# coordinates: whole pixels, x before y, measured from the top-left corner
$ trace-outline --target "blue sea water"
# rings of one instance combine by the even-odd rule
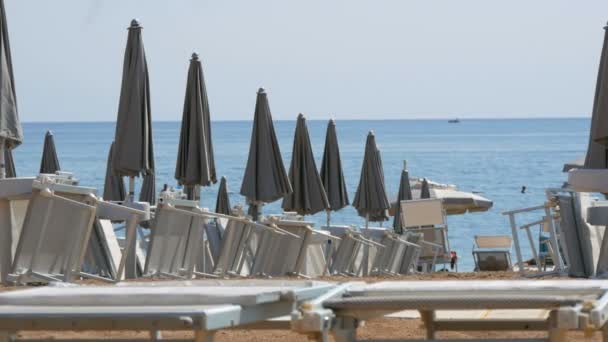
[[[459,270],[468,272],[474,268],[471,253],[474,234],[511,234],[507,218],[499,214],[505,210],[541,204],[545,199],[544,189],[561,185],[567,178],[561,171],[564,163],[583,155],[587,144],[590,119],[491,119],[486,120],[463,120],[458,124],[450,124],[445,120],[393,120],[337,121],[337,130],[349,196],[352,201],[358,183],[366,136],[368,130],[374,130],[383,161],[387,191],[392,200],[396,196],[403,159],[407,160],[410,176],[425,177],[437,182],[455,184],[463,191],[478,191],[495,202],[491,211],[448,217],[451,248],[459,253]],[[108,149],[114,135],[114,123],[24,123],[25,142],[14,151],[17,173],[22,176],[37,174],[39,167],[45,130],[53,130],[62,170],[74,172],[83,185],[96,187],[102,192]],[[252,123],[247,121],[212,122],[212,132],[218,176],[227,176],[231,204],[245,203],[239,192],[248,153]],[[174,173],[180,124],[176,122],[154,122],[153,130],[158,189],[165,183],[175,186]],[[275,125],[285,166],[289,168],[295,121],[277,121]],[[327,121],[308,121],[309,129],[318,168],[322,157]],[[332,215],[332,223],[363,224],[364,220],[357,216],[354,208],[348,207]],[[214,209],[218,184],[203,189],[202,206]],[[280,213],[280,200],[264,207],[264,213]],[[325,214],[321,213],[308,218],[320,224],[325,222]],[[519,192],[524,185],[528,188],[524,195]]]

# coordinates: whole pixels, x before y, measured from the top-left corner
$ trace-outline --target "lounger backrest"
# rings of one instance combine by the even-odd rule
[[[508,252],[500,251],[474,251],[477,257],[478,269],[481,271],[508,271],[511,267],[509,256]]]
[[[48,275],[64,275],[73,271],[79,271],[84,255],[95,216],[96,207],[69,199],[55,194],[49,195],[42,194],[40,190],[34,188],[27,210],[16,251],[12,269],[14,274],[30,271]]]
[[[214,272],[218,274],[223,275],[228,272],[235,271],[238,263],[244,256],[245,239],[249,229],[250,229],[249,225],[243,222],[234,220],[229,220],[225,228],[221,243],[220,253],[216,263]]]
[[[202,224],[201,220],[166,206],[157,208],[156,215],[153,224],[151,237],[145,267],[144,274],[150,274],[163,273],[177,275],[180,271],[189,269],[194,261],[191,257],[197,253],[191,254],[192,249],[199,249],[202,238]]]
[[[476,247],[481,248],[505,248],[509,249],[512,245],[512,237],[504,235],[502,236],[479,236],[478,234],[475,238]]]
[[[400,202],[401,208],[401,213],[404,227],[409,228],[413,228],[427,226],[440,226],[446,224],[444,211],[441,199],[421,199],[419,200],[409,200]]]

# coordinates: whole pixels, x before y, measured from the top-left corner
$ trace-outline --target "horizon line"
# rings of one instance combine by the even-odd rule
[[[457,119],[461,121],[482,120],[533,120],[546,119],[557,120],[580,119],[590,119],[590,116],[551,116],[529,117],[521,117],[517,116],[513,117],[471,117],[467,118],[452,116],[454,117],[421,118],[422,117],[410,118],[375,118],[371,119],[365,118],[356,118],[338,119],[334,118],[320,119],[317,118],[307,119],[307,121],[326,121],[330,120],[341,121],[441,121]],[[66,120],[46,121],[43,120],[39,121],[22,121],[22,123],[103,123],[112,123],[116,120]],[[251,119],[211,119],[211,122],[249,122],[254,121]],[[275,119],[274,122],[295,122],[297,119]],[[179,122],[182,120],[164,120],[153,120],[153,122]]]

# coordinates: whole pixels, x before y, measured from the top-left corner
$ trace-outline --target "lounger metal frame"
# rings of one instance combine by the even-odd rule
[[[405,233],[423,233],[431,231],[435,237],[435,241],[428,241],[423,238],[419,243],[431,249],[433,253],[432,257],[430,261],[421,255],[418,259],[418,264],[421,268],[423,272],[431,272],[435,270],[437,264],[449,264],[451,261],[448,234],[447,215],[443,208],[441,199],[422,199],[418,200],[411,200],[401,201],[401,213]],[[413,216],[417,215],[418,213],[411,214],[407,208],[408,205],[417,204],[421,204],[425,203],[432,204],[441,203],[441,212],[434,215],[440,216],[440,219],[436,218],[424,223],[424,219],[416,218],[416,224],[411,224],[408,215]],[[437,234],[440,234],[441,244],[436,243]]]
[[[563,243],[559,238],[562,234],[559,222],[559,215],[553,212],[555,204],[549,200],[542,205],[512,210],[503,212],[502,215],[508,216],[517,259],[518,272],[524,276],[540,276],[552,274],[559,274],[563,275],[567,274],[568,268],[568,261],[567,248],[564,248]],[[537,241],[533,236],[531,228],[535,226],[547,227],[549,234],[548,248],[552,256],[554,264],[554,269],[548,271],[543,268],[543,263],[536,248]],[[532,255],[536,262],[536,272],[532,273],[529,267],[524,266],[524,258],[522,252],[522,245],[519,236],[519,230],[525,230]],[[540,210],[543,214],[541,218],[518,226],[517,219],[517,215],[539,212]],[[546,190],[548,200],[557,192],[568,191],[563,189],[550,189]]]
[[[156,296],[150,295],[150,301],[146,303],[115,305],[74,305],[70,303],[78,298],[71,298],[66,304],[40,305],[3,305],[0,294],[0,342],[16,341],[15,331],[105,331],[109,330],[122,331],[149,331],[149,337],[143,340],[158,340],[162,338],[159,331],[194,331],[194,341],[213,341],[216,330],[237,328],[254,329],[291,329],[289,320],[271,320],[284,316],[290,316],[303,302],[319,297],[336,286],[326,283],[313,283],[290,286],[289,282],[261,283],[257,281],[247,281],[231,280],[218,283],[194,283],[190,285],[165,283],[158,292],[177,293],[184,287],[200,286],[199,294],[206,297],[196,304],[186,303],[182,300],[174,304],[153,305]],[[228,285],[236,293],[214,295],[205,290],[210,287],[221,288]],[[246,290],[259,288],[259,294],[247,294],[239,295],[239,287]],[[149,284],[126,285],[145,291],[146,287],[152,288],[159,285]],[[61,288],[59,292],[68,293],[70,288]],[[287,288],[278,287],[282,283],[286,283]],[[130,338],[129,341],[142,339]],[[271,288],[277,286],[276,291]]]
[[[328,341],[331,334],[335,342],[346,342],[357,341],[357,329],[364,321],[404,310],[418,310],[426,328],[426,341],[444,341],[436,337],[437,331],[498,331],[505,330],[524,331],[535,330],[548,332],[548,339],[536,339],[532,341],[567,342],[566,332],[570,330],[603,331],[604,340],[608,339],[607,319],[608,315],[608,282],[568,281],[483,281],[473,283],[469,281],[451,281],[387,282],[372,284],[355,283],[342,285],[330,290],[326,294],[304,304],[297,314],[292,315],[292,329],[318,341]],[[436,311],[449,310],[474,310],[477,309],[544,309],[550,312],[548,318],[531,321],[527,318],[513,317],[509,319],[439,319],[435,316]],[[476,341],[530,341],[530,339],[505,339],[493,340],[481,339]]]
[[[180,260],[171,260],[170,272],[160,270],[160,265],[150,265],[148,258],[146,265],[147,276],[158,276],[174,278],[190,279],[194,277],[211,277],[227,275],[235,267],[239,269],[243,266],[235,265],[242,261],[248,238],[250,228],[254,227],[272,236],[278,235],[299,239],[297,235],[275,226],[256,223],[244,218],[224,215],[210,212],[200,208],[192,201],[179,199],[170,199],[159,205],[159,210],[165,210],[188,217],[193,220],[188,231],[188,236],[179,237],[183,255]],[[196,270],[196,258],[201,251],[201,244],[204,234],[204,227],[212,218],[223,218],[246,224],[244,231],[238,238],[236,248],[237,252],[229,263],[230,270],[222,269],[214,270],[214,274],[208,274],[201,270]],[[176,253],[167,249],[167,245],[162,243],[158,245],[155,240],[162,241],[155,234],[168,234],[172,227],[161,227],[153,232],[150,247],[155,249],[160,248],[158,259],[165,263],[170,253]],[[209,254],[203,249],[203,258]],[[151,256],[157,251],[152,251]]]

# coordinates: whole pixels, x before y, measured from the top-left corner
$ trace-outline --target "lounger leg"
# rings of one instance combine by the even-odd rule
[[[557,312],[553,311],[550,313],[549,322],[549,342],[563,342],[567,341],[566,334],[567,331],[558,327],[557,322]]]
[[[332,331],[332,333],[335,342],[352,342],[356,341],[356,336],[357,322],[354,318],[344,317],[339,319],[336,325]]]
[[[420,311],[420,315],[426,329],[426,339],[430,340],[434,340],[435,338],[435,328],[434,324],[435,316],[435,312],[433,311]]]
[[[160,330],[150,330],[149,335],[150,333],[150,340],[153,341],[161,341],[162,339],[162,335]]]
[[[0,283],[7,285],[9,284],[8,277],[12,262],[12,227],[11,220],[10,201],[2,199],[0,202]]]
[[[210,331],[196,330],[195,333],[195,337],[194,341],[197,342],[213,342],[215,333],[214,331]]]

